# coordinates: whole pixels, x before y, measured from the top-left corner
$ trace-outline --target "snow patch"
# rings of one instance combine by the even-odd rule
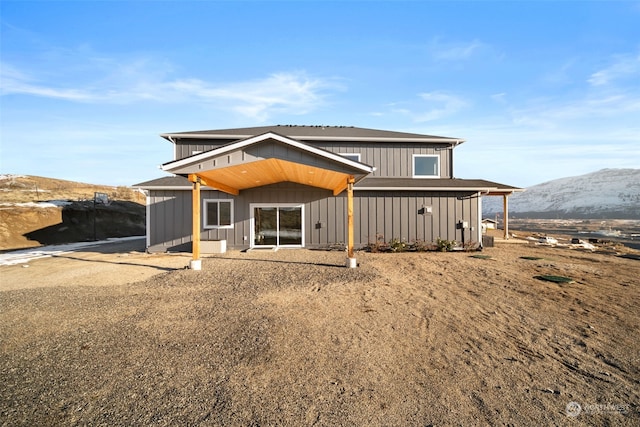
[[[26,176],[25,175],[9,174],[0,174],[0,180],[14,179],[19,178],[26,178]]]
[[[62,207],[73,204],[73,202],[66,200],[51,200],[44,202],[34,202],[12,203],[0,203],[0,206],[9,207],[23,207],[44,208],[51,208]]]
[[[144,239],[144,236],[131,236],[120,238],[110,238],[105,240],[88,242],[81,242],[57,245],[46,246],[28,249],[18,250],[0,254],[0,265],[13,265],[25,263],[36,259],[45,258],[89,248],[109,243],[123,242],[129,240]]]

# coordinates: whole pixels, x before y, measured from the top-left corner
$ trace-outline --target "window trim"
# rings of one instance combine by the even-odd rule
[[[343,157],[348,158],[347,156],[356,156],[358,160],[354,160],[361,163],[361,153],[354,153],[342,152],[340,153],[336,153]],[[353,159],[348,159],[351,160]]]
[[[305,234],[305,203],[250,203],[250,248],[265,248],[269,247],[278,248],[304,248],[306,239]],[[255,208],[275,208],[279,211],[279,208],[300,208],[301,212],[301,245],[255,245]],[[278,216],[278,227],[279,225],[279,214]]]
[[[441,164],[439,155],[424,154],[412,154],[412,178],[431,179],[436,179],[440,178],[441,170]],[[417,158],[426,158],[424,157],[436,158],[437,162],[436,164],[437,168],[437,173],[434,175],[420,175],[416,174],[416,164],[415,162]]]
[[[203,202],[202,216],[203,224],[203,229],[234,229],[234,199],[204,199]],[[230,225],[209,225],[208,222],[208,203],[218,203],[218,224],[219,224],[220,214],[220,202],[226,202],[230,204]]]

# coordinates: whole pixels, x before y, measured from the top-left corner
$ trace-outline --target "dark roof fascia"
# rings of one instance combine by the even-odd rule
[[[293,139],[308,141],[371,142],[410,142],[433,143],[452,145],[458,145],[466,141],[461,138],[446,137],[362,128],[338,126],[266,126],[260,127],[187,132],[165,133],[159,135],[173,143],[179,139],[243,139],[269,132],[277,133]]]
[[[429,179],[368,177],[355,184],[354,190],[359,191],[473,191],[509,194],[515,192],[521,192],[526,190],[520,188],[506,185],[484,180],[464,179]],[[132,188],[138,188],[146,190],[190,190],[193,188],[187,178],[180,176],[167,176],[133,185]],[[209,187],[203,187],[204,190]]]
[[[524,189],[519,188],[484,180],[467,179],[413,178],[391,178],[369,177],[364,179],[354,186],[354,190],[359,191],[462,191],[475,191],[485,193],[499,193],[510,194],[514,192],[522,192]]]
[[[192,190],[192,184],[188,179],[182,176],[167,176],[147,181],[133,185],[130,188],[146,190]],[[212,190],[212,188],[205,186],[200,187],[205,190]]]

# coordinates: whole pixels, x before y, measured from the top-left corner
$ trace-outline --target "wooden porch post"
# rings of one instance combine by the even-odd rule
[[[503,221],[504,235],[504,239],[507,240],[509,239],[508,220],[508,195],[504,194],[503,197]]]
[[[200,249],[200,213],[201,209],[200,204],[200,179],[194,174],[189,174],[189,180],[193,183],[192,192],[192,260],[190,263],[190,268],[194,270],[201,270]]]
[[[354,257],[354,232],[353,209],[353,187],[355,180],[352,176],[347,179],[347,202],[348,236],[347,253],[348,257],[347,262],[347,266],[350,268],[355,268],[357,265],[356,261]]]

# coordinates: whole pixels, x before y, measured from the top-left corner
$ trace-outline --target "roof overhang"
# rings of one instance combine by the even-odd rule
[[[486,195],[491,196],[509,196],[514,194],[515,193],[523,192],[527,190],[521,188],[515,189],[497,189],[496,188],[489,190],[486,194]]]
[[[390,178],[378,178],[374,177],[363,180],[353,189],[357,191],[418,191],[475,192],[490,196],[495,196],[510,195],[516,192],[522,192],[524,189],[484,180],[466,179],[440,179]]]
[[[325,150],[310,146],[294,139],[270,132],[231,143],[215,149],[161,165],[162,170],[178,175],[187,176],[199,179],[204,185],[232,194],[238,194],[242,190],[282,182],[293,182],[331,190],[335,196],[345,189],[349,178],[357,182],[375,170],[373,167]]]
[[[458,146],[466,141],[460,138],[426,137],[367,137],[351,136],[347,137],[341,136],[315,136],[312,135],[299,137],[307,141],[339,141],[343,142],[347,140],[350,142],[404,142],[435,143]],[[159,134],[163,138],[174,143],[179,139],[200,139],[204,140],[217,139],[231,139],[241,137],[247,138],[251,135],[216,134],[214,135],[189,133],[169,134]]]
[[[359,142],[390,143],[421,143],[440,144],[450,146],[455,146],[463,143],[465,139],[395,131],[389,131],[348,126],[337,126],[274,125],[268,126],[198,131],[161,133],[160,136],[173,143],[183,140],[218,140],[235,141],[271,132],[282,135],[295,140],[307,142],[338,141],[342,143]]]

